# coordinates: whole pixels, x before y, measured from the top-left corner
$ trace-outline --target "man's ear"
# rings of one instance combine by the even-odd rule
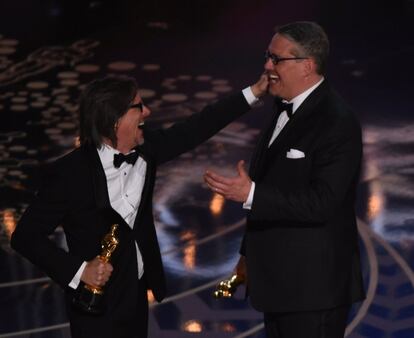
[[[313,58],[310,58],[303,60],[304,66],[304,73],[305,77],[307,77],[311,76],[311,75],[316,73],[316,64],[314,59]]]

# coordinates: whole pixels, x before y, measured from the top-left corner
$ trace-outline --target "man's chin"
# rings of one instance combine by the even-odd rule
[[[278,84],[269,84],[268,91],[269,94],[273,96],[280,96],[280,91],[277,85]]]

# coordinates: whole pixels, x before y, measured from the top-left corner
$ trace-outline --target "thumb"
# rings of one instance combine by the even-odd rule
[[[245,161],[244,160],[240,160],[237,165],[237,169],[239,176],[243,177],[247,176],[247,173],[244,166],[245,165]]]

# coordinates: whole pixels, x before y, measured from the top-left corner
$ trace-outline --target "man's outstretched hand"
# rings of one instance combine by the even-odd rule
[[[255,84],[251,86],[251,89],[253,93],[256,98],[259,98],[266,94],[267,94],[269,85],[269,77],[267,73],[266,72],[262,74],[259,79]]]
[[[247,199],[249,194],[252,182],[246,171],[244,167],[244,161],[239,161],[237,165],[237,175],[234,177],[228,177],[222,176],[215,172],[211,170],[207,170],[204,175],[204,179],[208,186],[212,191],[221,195],[227,199],[235,201],[244,203]]]

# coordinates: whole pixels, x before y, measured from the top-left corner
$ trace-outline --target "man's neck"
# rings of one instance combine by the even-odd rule
[[[321,75],[317,75],[307,78],[305,78],[303,84],[299,90],[297,90],[296,94],[291,97],[288,101],[290,102],[291,101],[314,86],[321,81],[321,80],[325,78]]]

